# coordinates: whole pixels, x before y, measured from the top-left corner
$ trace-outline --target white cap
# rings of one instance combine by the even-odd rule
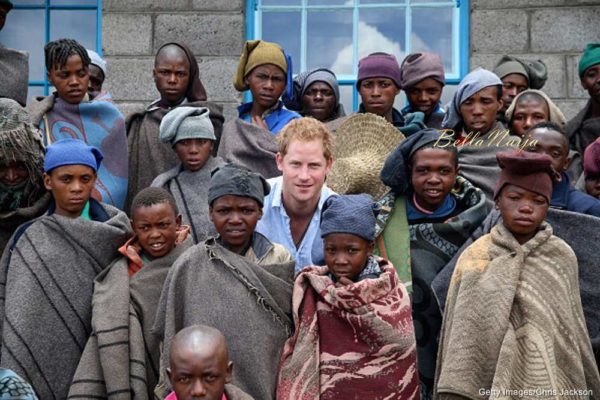
[[[107,65],[106,61],[102,59],[99,55],[99,54],[92,50],[88,49],[86,49],[91,60],[91,64],[95,65],[101,69],[105,77],[107,76]]]

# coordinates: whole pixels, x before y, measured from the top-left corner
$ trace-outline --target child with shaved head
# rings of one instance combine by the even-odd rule
[[[253,398],[232,384],[231,386],[233,363],[229,358],[225,337],[219,330],[205,325],[194,325],[183,329],[175,335],[171,345],[169,367],[166,369],[173,391],[165,400],[186,400],[200,398],[210,400],[249,400]]]

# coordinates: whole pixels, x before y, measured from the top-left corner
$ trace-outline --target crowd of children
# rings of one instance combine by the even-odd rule
[[[335,74],[323,67],[292,76],[289,57],[278,44],[255,39],[245,43],[233,81],[236,90],[252,92],[252,101],[238,107],[238,117],[225,122],[221,107],[207,100],[195,57],[184,43],[165,43],[156,53],[153,75],[160,97],[141,112],[124,117],[102,85],[107,70],[105,61],[70,38],[47,43],[44,59],[54,94],[32,100],[25,111],[16,98],[0,98],[0,367],[0,399],[212,399],[216,400],[417,399],[550,398],[600,399],[600,276],[595,238],[600,226],[600,44],[588,44],[578,67],[582,85],[590,93],[589,105],[570,122],[542,90],[547,74],[545,63],[504,56],[493,71],[476,68],[461,81],[451,102],[445,107],[439,102],[445,85],[443,62],[437,53],[411,53],[400,63],[388,53],[373,53],[359,60],[357,88],[362,101],[357,113],[345,115]],[[378,141],[374,127],[389,137],[361,158],[361,147],[336,170],[334,184],[352,182],[337,194],[326,183],[336,159],[362,129]],[[393,102],[402,89],[407,94],[408,106],[398,111]]]

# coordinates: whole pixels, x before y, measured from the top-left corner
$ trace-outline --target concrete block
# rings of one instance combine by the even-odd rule
[[[538,7],[559,6],[563,6],[572,0],[472,0],[471,3],[473,9],[504,9],[525,8]],[[588,2],[594,0],[587,0]]]
[[[203,11],[242,11],[244,2],[241,0],[193,0],[192,5],[193,9]]]
[[[528,45],[527,13],[521,10],[481,11],[476,11],[471,12],[471,47],[472,53],[495,53],[514,52],[521,53],[527,51]]]
[[[171,0],[167,1],[163,0],[103,0],[103,12],[112,11],[123,11],[127,12],[136,11],[172,11],[189,9],[190,0]],[[227,2],[230,0],[223,0],[223,2]]]
[[[542,90],[551,97],[561,98],[562,97],[567,97],[567,73],[565,65],[565,60],[563,55],[524,53],[526,54],[515,54],[507,53],[511,55],[527,60],[535,60],[540,59],[546,64],[548,71],[548,78],[545,85]],[[471,70],[479,66],[487,69],[492,70],[503,54],[481,54],[477,53],[472,55],[470,59]]]
[[[147,14],[107,13],[103,15],[102,32],[103,46],[106,55],[147,55],[152,53],[152,24],[151,15]]]
[[[586,100],[579,100],[553,99],[556,105],[560,108],[564,115],[567,121],[571,120],[573,118],[583,109],[587,102]]]
[[[244,20],[242,15],[213,14],[209,15],[187,14],[164,14],[156,16],[154,38],[154,48],[155,52],[163,43],[174,41],[181,41],[187,44],[196,55],[223,56],[239,56],[244,40]]]
[[[154,61],[153,57],[143,58],[111,58],[107,58],[109,69],[107,80],[105,84],[108,90],[113,94],[113,98],[117,101],[132,101],[149,102],[159,97],[159,93],[156,89],[152,75],[152,70],[154,65]]]
[[[582,87],[581,82],[578,71],[578,66],[581,55],[577,55],[575,56],[567,56],[567,72],[568,78],[567,82],[568,92],[568,97],[571,98],[588,99],[589,95],[587,91]]]
[[[211,59],[200,59],[198,64],[201,79],[206,89],[209,100],[217,102],[237,102],[241,101],[242,95],[233,86],[232,80],[237,67],[238,59],[230,58],[213,58]]]
[[[598,41],[600,34],[598,28],[598,22],[600,19],[600,7],[557,8],[543,9],[533,11],[531,17],[531,47],[533,52],[554,52],[569,51],[574,52],[581,51],[585,44],[594,41]]]
[[[147,105],[146,103],[140,102],[118,102],[116,103],[118,107],[125,116],[126,118],[135,113],[143,111]]]

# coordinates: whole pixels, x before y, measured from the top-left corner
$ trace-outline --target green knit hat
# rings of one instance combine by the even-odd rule
[[[582,78],[586,70],[590,67],[600,63],[600,43],[588,43],[583,53],[579,62],[579,66],[578,70],[580,78]]]

